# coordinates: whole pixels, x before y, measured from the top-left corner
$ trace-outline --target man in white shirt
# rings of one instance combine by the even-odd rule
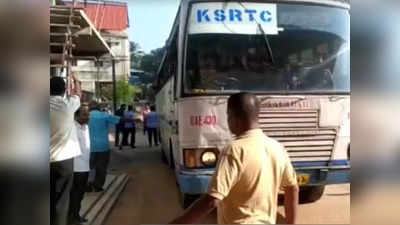
[[[73,75],[70,84],[67,90],[64,78],[60,77],[52,77],[50,80],[50,136],[50,195],[51,199],[50,204],[50,225],[65,225],[67,221],[69,194],[73,179],[73,158],[81,154],[81,152],[74,122],[74,113],[80,106],[81,90],[79,80]],[[67,91],[67,97],[64,95]]]
[[[77,129],[77,134],[80,147],[82,154],[74,158],[74,167],[73,184],[70,195],[69,216],[69,224],[79,224],[87,222],[87,219],[81,217],[79,213],[81,208],[81,203],[83,199],[85,191],[86,191],[90,168],[89,169],[90,155],[90,144],[89,129],[88,124],[90,117],[89,107],[86,105],[82,105],[75,114],[76,120],[75,124]]]

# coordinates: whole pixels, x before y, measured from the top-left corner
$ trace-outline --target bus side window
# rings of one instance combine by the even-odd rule
[[[174,84],[173,90],[174,98],[175,98],[179,97],[177,95],[177,84],[178,86],[177,81],[177,65],[175,62],[174,67],[174,72],[173,77],[174,75],[173,79],[174,79],[173,85]]]
[[[170,47],[168,48],[166,58],[163,64],[161,69],[159,78],[161,87],[165,85],[171,79],[175,79],[172,81],[174,81],[177,79],[175,78],[176,74],[176,69],[177,59],[176,50],[174,50],[174,49]],[[174,92],[171,90],[170,94],[174,96]],[[174,90],[175,88],[175,84],[173,88]]]
[[[176,98],[177,96],[177,68],[178,60],[177,37],[177,33],[176,33],[170,47],[170,53],[168,57],[170,71],[169,72],[169,76],[172,80],[173,78],[173,94],[172,92],[173,98]]]
[[[158,84],[160,88],[163,87],[166,81],[166,76],[165,69],[166,71],[166,66],[167,65],[163,64],[161,69],[160,72],[158,80]]]
[[[166,53],[161,66],[160,72],[158,75],[158,83],[159,89],[163,89],[162,88],[166,83],[172,79],[174,85],[169,92],[169,94],[173,97],[177,96],[176,95],[176,87],[177,59],[177,36],[178,32],[176,32],[180,29],[177,29],[174,36],[172,41],[167,43],[165,47],[165,49]]]

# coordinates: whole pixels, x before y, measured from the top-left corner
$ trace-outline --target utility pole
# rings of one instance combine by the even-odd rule
[[[112,62],[112,72],[113,88],[113,111],[116,112],[117,104],[116,86],[116,79],[115,64],[115,60],[113,57]]]

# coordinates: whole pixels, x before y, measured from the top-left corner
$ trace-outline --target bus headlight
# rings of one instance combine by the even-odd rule
[[[184,163],[185,167],[192,169],[197,169],[210,167],[214,167],[216,164],[218,158],[218,154],[219,152],[217,148],[198,148],[194,149],[183,149],[184,153]]]
[[[213,166],[215,166],[216,165],[217,157],[216,153],[213,151],[206,151],[204,152],[203,152],[201,156],[201,160],[202,164],[203,164],[208,167]]]

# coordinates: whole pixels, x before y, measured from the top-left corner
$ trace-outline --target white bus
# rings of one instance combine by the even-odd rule
[[[259,118],[260,126],[267,135],[281,142],[288,152],[296,171],[302,194],[307,201],[315,201],[320,198],[326,184],[343,183],[349,182],[350,162],[350,21],[348,1],[339,0],[284,0],[232,1],[189,0],[181,2],[170,36],[166,44],[166,51],[158,73],[157,84],[156,107],[162,118],[160,128],[163,157],[174,171],[186,207],[194,195],[205,193],[210,179],[214,171],[219,152],[228,145],[232,137],[227,124],[226,108],[229,95],[243,91],[254,93],[259,97],[262,106]]]

